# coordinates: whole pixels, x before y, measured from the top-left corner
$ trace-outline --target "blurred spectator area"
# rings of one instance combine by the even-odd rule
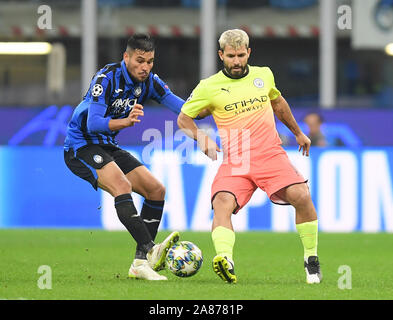
[[[249,33],[252,52],[249,64],[254,65],[267,65],[273,70],[277,86],[294,106],[314,106],[318,101],[319,57],[319,40],[318,35],[319,15],[318,0],[218,0],[217,17],[218,34],[229,28],[241,28]],[[47,56],[10,56],[0,55],[0,106],[15,106],[59,104],[75,105],[80,101],[81,55],[80,31],[81,27],[80,0],[57,1],[53,0],[41,1],[23,1],[1,0],[0,5],[0,41],[46,41],[63,44],[66,49],[66,85],[63,93],[55,96],[48,93],[46,89]],[[121,60],[127,38],[133,33],[143,31],[152,33],[157,41],[156,59],[153,71],[166,81],[174,92],[183,98],[187,98],[199,81],[199,0],[98,0],[98,69],[109,63]],[[355,107],[393,107],[392,87],[393,59],[379,50],[352,50],[349,31],[337,31],[337,77],[338,107]],[[37,30],[38,8],[43,3],[52,8],[52,30]],[[222,67],[217,56],[217,69]]]

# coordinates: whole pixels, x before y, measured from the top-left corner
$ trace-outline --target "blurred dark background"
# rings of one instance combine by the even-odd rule
[[[217,5],[217,36],[227,28],[242,28],[249,33],[252,52],[249,62],[253,65],[267,65],[273,70],[277,86],[294,107],[318,107],[319,81],[319,2],[314,0],[279,1],[275,0],[218,0]],[[1,0],[0,5],[0,41],[45,41],[63,44],[67,55],[63,89],[55,95],[48,91],[47,56],[17,55],[0,55],[0,106],[17,107],[69,104],[75,106],[80,102],[81,94],[81,2],[76,0],[62,1],[21,1]],[[157,42],[156,58],[153,71],[169,84],[173,92],[186,99],[200,79],[200,10],[200,0],[98,0],[98,45],[97,70],[109,62],[121,61],[127,38],[135,32],[144,31],[152,33]],[[354,49],[351,42],[351,30],[337,30],[336,54],[337,68],[336,72],[337,90],[336,108],[393,108],[393,81],[391,75],[393,71],[393,57],[386,54],[384,50],[368,49]],[[43,4],[49,5],[52,11],[52,30],[41,30],[37,28],[37,7]],[[337,5],[343,4],[352,5],[352,1],[337,1]],[[222,66],[217,56],[217,69]]]

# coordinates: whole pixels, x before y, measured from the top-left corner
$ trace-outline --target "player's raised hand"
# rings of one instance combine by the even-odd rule
[[[130,125],[128,126],[132,126],[136,123],[138,123],[142,120],[138,119],[139,116],[143,116],[144,114],[143,110],[143,106],[139,104],[135,104],[128,117],[128,118]]]
[[[206,154],[209,158],[213,160],[217,160],[217,152],[221,151],[217,144],[210,137],[205,134],[201,133],[203,134],[198,134],[198,140],[197,138],[198,145],[202,152]]]
[[[309,156],[309,152],[311,144],[311,140],[303,133],[301,132],[300,134],[296,136],[296,140],[299,145],[299,150],[298,148],[299,153],[301,150],[302,152],[303,157],[304,155]]]

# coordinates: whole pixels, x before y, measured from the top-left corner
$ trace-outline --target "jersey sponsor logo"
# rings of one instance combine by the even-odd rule
[[[124,99],[118,98],[113,102],[111,106],[117,108],[115,107],[120,107],[124,108],[131,107],[129,108],[133,107],[136,102],[136,99],[129,99],[131,98]]]
[[[93,158],[94,161],[99,164],[103,162],[103,157],[99,155],[94,155]]]
[[[92,89],[92,96],[97,97],[101,96],[101,95],[103,92],[104,91],[102,85],[98,84],[95,84]]]
[[[227,111],[232,111],[252,105],[257,102],[261,103],[269,101],[268,100],[268,96],[265,95],[263,96],[251,98],[247,100],[244,100],[229,104],[228,104],[223,108]]]
[[[261,110],[265,107],[261,104],[257,104],[259,105],[254,105],[240,109],[234,111],[234,115],[236,116],[244,113],[247,112]]]
[[[110,108],[110,114],[117,116],[123,113],[124,112],[126,112],[133,108],[133,107],[136,103],[137,99],[131,99],[129,98],[125,99],[117,98],[112,104]]]
[[[138,87],[135,88],[133,92],[133,93],[135,97],[139,97],[140,96],[142,92],[142,88],[138,86]]]
[[[258,78],[255,78],[253,82],[256,87],[258,88],[262,88],[264,87],[264,83],[262,79]]]

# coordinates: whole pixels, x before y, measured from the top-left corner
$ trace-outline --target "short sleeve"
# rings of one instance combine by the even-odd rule
[[[269,96],[270,100],[274,100],[281,96],[281,92],[276,88],[274,76],[270,68],[266,68],[268,69],[270,84]]]
[[[102,104],[108,105],[109,103],[110,96],[111,90],[111,82],[109,78],[107,77],[110,75],[103,74],[99,74],[94,77],[91,83],[87,101]]]
[[[183,113],[192,118],[196,118],[200,112],[206,108],[208,108],[210,104],[210,101],[207,94],[206,95],[206,90],[201,82],[200,82],[195,89],[194,89],[189,97],[184,104],[181,110]]]

